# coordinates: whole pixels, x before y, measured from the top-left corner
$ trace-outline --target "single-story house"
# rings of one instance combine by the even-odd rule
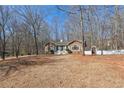
[[[74,53],[81,53],[82,51],[82,42],[78,40],[72,40],[74,41],[66,42],[61,41],[59,42],[54,42],[52,41],[45,44],[45,53],[54,53],[52,54],[59,52],[63,52],[63,53],[67,52]]]

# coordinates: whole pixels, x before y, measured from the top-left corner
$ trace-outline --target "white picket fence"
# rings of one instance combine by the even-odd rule
[[[119,54],[124,54],[124,50],[103,50],[103,54],[106,55]],[[87,55],[91,55],[91,51],[85,51],[86,56]],[[97,55],[101,55],[101,50],[97,50],[96,54],[97,52]]]

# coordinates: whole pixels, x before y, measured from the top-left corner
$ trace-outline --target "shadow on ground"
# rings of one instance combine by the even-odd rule
[[[62,62],[63,59],[52,59],[52,57],[46,57],[38,56],[34,56],[32,57],[21,58],[15,59],[10,59],[3,61],[0,62],[0,75],[1,73],[0,77],[0,81],[2,79],[3,81],[4,76],[6,78],[8,76],[14,73],[15,72],[28,67],[31,66],[38,65],[42,66],[43,65],[56,65],[56,63],[61,62]]]

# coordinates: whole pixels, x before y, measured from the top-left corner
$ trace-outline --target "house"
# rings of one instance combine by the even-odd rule
[[[68,49],[72,51],[72,53],[81,53],[82,51],[82,42],[77,40],[74,40],[68,43]]]
[[[59,54],[73,53],[81,53],[82,51],[82,42],[78,40],[74,40],[69,42],[63,42],[62,40],[59,42],[54,42],[52,41],[45,44],[45,53],[49,53],[56,54],[54,53]]]

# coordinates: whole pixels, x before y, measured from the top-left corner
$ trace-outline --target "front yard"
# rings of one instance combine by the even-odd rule
[[[124,55],[120,55],[100,56],[87,56],[83,57],[82,55],[71,55],[51,56],[41,55],[39,56],[30,56],[22,58],[18,59],[20,60],[13,59],[15,58],[5,60],[4,62],[2,61],[0,61],[0,75],[1,73],[0,80],[0,87],[41,87],[39,88],[46,87],[124,87]]]

